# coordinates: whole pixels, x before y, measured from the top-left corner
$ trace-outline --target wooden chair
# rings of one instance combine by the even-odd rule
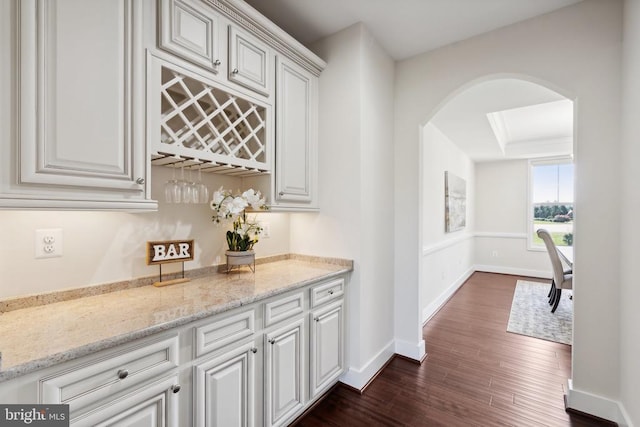
[[[552,265],[553,275],[551,287],[549,294],[549,302],[552,307],[551,313],[554,313],[558,306],[562,293],[562,289],[572,289],[572,270],[564,270],[562,263],[559,257],[555,243],[554,243],[550,234],[546,229],[537,229],[537,234],[543,241],[546,247]]]

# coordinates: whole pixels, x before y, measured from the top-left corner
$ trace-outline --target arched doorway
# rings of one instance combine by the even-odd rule
[[[475,270],[543,277],[551,271],[544,249],[532,247],[533,220],[529,178],[532,160],[572,159],[574,144],[574,102],[548,85],[524,76],[490,76],[469,83],[444,100],[421,129],[420,164],[420,245],[422,252],[419,267],[419,286],[421,321],[426,322]],[[464,185],[463,225],[451,228],[446,223],[447,196],[445,185],[445,175],[459,179]]]

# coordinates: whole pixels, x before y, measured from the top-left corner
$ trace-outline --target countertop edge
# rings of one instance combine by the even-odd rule
[[[305,280],[268,291],[252,297],[235,300],[217,307],[156,325],[109,338],[34,360],[2,370],[2,355],[0,351],[0,383],[5,382],[29,374],[33,372],[86,356],[97,352],[106,350],[173,329],[202,319],[247,305],[300,288],[305,287],[312,283],[329,279],[346,274],[354,270],[352,265],[339,270],[333,271],[311,279]]]

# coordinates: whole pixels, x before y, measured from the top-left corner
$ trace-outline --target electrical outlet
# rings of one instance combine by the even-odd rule
[[[270,238],[270,223],[268,222],[262,222],[261,225],[262,230],[261,235],[261,237],[266,238]]]
[[[61,228],[57,228],[53,229],[39,229],[35,230],[35,258],[39,259],[44,258],[61,257],[63,253],[62,251],[63,247],[62,230]]]

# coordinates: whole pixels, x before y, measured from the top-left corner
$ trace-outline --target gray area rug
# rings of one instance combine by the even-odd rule
[[[548,292],[551,284],[518,280],[512,303],[507,331],[515,333],[565,344],[572,344],[572,319],[573,301],[569,299],[571,291],[563,290],[561,300],[555,313],[551,313],[551,307],[548,303]]]

